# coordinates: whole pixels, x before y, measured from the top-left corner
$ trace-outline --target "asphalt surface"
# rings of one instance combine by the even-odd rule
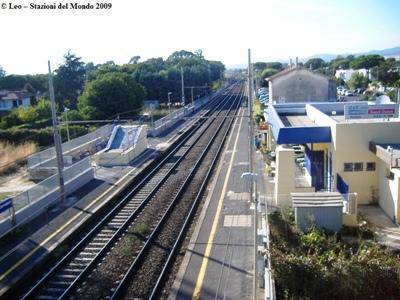
[[[203,208],[203,212],[195,231],[170,295],[170,299],[189,299],[193,297],[201,299],[248,299],[252,298],[253,258],[254,245],[253,236],[254,224],[253,215],[254,211],[249,203],[249,184],[241,178],[242,173],[249,171],[249,117],[238,117],[235,122],[215,178],[212,184],[214,185]],[[239,115],[246,116],[248,110],[242,110]],[[216,228],[212,228],[215,221]],[[208,257],[205,253],[209,253]]]

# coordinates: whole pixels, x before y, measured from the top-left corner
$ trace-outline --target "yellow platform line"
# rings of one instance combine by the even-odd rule
[[[242,125],[243,118],[240,118],[240,122],[235,141],[230,161],[225,178],[219,200],[216,212],[211,229],[207,244],[198,276],[192,297],[192,299],[200,299],[201,290],[202,288],[208,263],[212,248],[214,238],[217,230],[219,219],[223,204],[223,202],[226,192],[232,168],[239,139],[240,129]],[[243,116],[243,110],[242,113]]]

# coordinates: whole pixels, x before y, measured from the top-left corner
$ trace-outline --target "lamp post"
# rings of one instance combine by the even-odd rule
[[[68,120],[68,112],[69,110],[66,106],[64,109],[66,120],[66,124],[67,136],[67,140],[70,141],[69,127]]]
[[[168,92],[168,101],[169,113],[171,113],[171,103],[170,96],[172,93],[173,92]]]

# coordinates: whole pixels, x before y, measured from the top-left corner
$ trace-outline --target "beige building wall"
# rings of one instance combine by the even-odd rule
[[[387,179],[387,173],[389,170],[389,165],[379,159],[378,162],[379,191],[379,205],[392,220],[400,221],[400,169],[394,169],[390,170],[394,173],[394,179]]]
[[[374,153],[369,150],[369,141],[389,143],[400,139],[400,122],[375,122],[372,120],[368,123],[338,123],[332,129],[332,140],[331,148],[333,155],[333,174],[338,173],[349,185],[351,193],[358,193],[358,204],[368,204],[372,202],[373,195],[377,193],[379,189],[378,170],[372,171],[366,171],[366,162],[375,162],[377,167],[378,159]],[[344,162],[356,163],[354,162],[362,162],[364,165],[364,170],[359,172],[344,172]],[[336,187],[336,181],[332,186]]]
[[[286,148],[283,146],[276,146],[276,168],[275,183],[274,196],[276,204],[282,206],[292,206],[290,194],[295,191],[295,174],[294,151],[292,148]]]

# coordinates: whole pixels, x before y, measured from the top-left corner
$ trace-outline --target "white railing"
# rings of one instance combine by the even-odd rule
[[[26,207],[31,205],[40,199],[45,195],[53,191],[59,187],[59,181],[58,174],[55,174],[32,187],[25,191],[12,197],[10,197],[12,200],[14,212],[16,212]],[[88,157],[63,170],[64,180],[65,183],[74,178],[85,171],[91,168],[91,164],[90,157]],[[4,219],[9,217],[12,213],[12,209],[10,209],[0,214],[0,221]]]
[[[108,138],[112,131],[114,124],[107,124],[90,133],[71,140],[62,144],[62,149],[63,153],[67,152],[73,149],[80,147],[85,144],[94,140],[101,138]],[[28,157],[28,169],[33,167],[41,164],[52,159],[55,159],[56,155],[55,149],[56,148],[52,147],[47,149],[40,152],[34,154]]]

